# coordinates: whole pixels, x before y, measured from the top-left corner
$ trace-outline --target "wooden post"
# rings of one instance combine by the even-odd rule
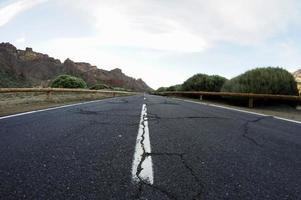
[[[249,108],[254,108],[254,101],[253,97],[249,97]]]
[[[299,102],[297,106],[296,105],[296,110],[301,110],[301,104]]]
[[[47,98],[46,96],[47,101],[51,101],[51,91],[47,91]]]

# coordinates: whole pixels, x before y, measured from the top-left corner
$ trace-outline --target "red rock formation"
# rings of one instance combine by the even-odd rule
[[[125,75],[119,68],[109,71],[100,69],[88,63],[80,62],[74,62],[68,58],[62,63],[57,59],[48,56],[48,55],[35,52],[30,48],[26,48],[26,50],[18,50],[12,45],[8,43],[0,43],[0,87],[47,87],[51,81],[53,79],[57,76],[63,74],[67,74],[83,78],[87,82],[88,86],[99,83],[103,83],[115,87],[120,87],[136,91],[148,91],[152,90],[142,79],[135,79]]]

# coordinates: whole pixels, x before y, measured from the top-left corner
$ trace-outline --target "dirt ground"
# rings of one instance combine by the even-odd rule
[[[0,94],[0,116],[4,116],[12,114],[48,108],[53,107],[70,104],[77,103],[85,101],[89,101],[113,97],[111,94],[96,93],[94,94],[81,93],[77,94],[71,93],[54,93],[48,96],[44,93],[6,93],[4,94]],[[120,96],[119,94],[115,96]]]

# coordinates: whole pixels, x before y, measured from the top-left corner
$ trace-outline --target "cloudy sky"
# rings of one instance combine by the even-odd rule
[[[122,69],[128,75],[145,80],[151,87],[156,88],[181,83],[195,73],[217,74],[230,78],[235,76],[251,68],[263,66],[280,66],[292,72],[301,68],[301,0],[171,0],[0,0],[0,42],[10,42],[22,50],[28,46],[39,52],[46,53],[63,61],[67,58],[77,61],[86,61],[103,69],[110,70],[117,67]]]

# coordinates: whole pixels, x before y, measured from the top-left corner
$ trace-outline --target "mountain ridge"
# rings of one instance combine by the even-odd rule
[[[135,91],[151,91],[152,89],[141,79],[135,79],[124,74],[121,69],[117,68],[110,70],[111,71],[98,68],[98,67],[85,62],[75,62],[68,58],[63,63],[59,60],[42,53],[34,52],[33,49],[28,47],[24,50],[17,49],[15,46],[9,43],[0,43],[0,87],[48,87],[51,81],[57,76],[62,74],[66,74],[82,78],[90,86],[101,83],[109,85],[113,87],[119,87]]]

